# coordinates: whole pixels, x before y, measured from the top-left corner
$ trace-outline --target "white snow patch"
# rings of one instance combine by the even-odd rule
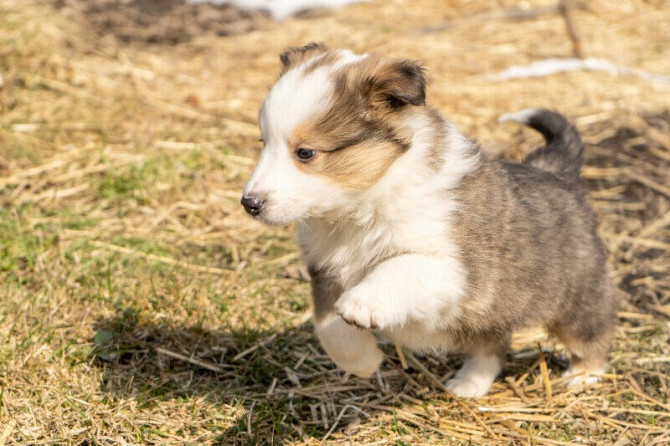
[[[306,9],[319,7],[326,8],[338,8],[353,3],[358,3],[367,0],[187,0],[188,3],[211,3],[216,5],[229,4],[241,9],[262,10],[268,11],[275,20],[282,20],[289,17],[298,12]]]
[[[542,77],[558,73],[576,71],[590,71],[603,72],[615,75],[629,75],[636,76],[648,81],[664,83],[670,83],[670,76],[650,73],[644,71],[617,65],[607,60],[590,58],[586,59],[567,58],[563,59],[556,58],[537,61],[525,66],[515,65],[499,73],[490,76],[489,79],[495,81],[503,81],[520,78]]]

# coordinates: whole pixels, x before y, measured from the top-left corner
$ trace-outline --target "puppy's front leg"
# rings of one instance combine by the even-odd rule
[[[316,334],[323,348],[330,357],[342,370],[361,377],[368,377],[378,369],[383,359],[383,354],[377,345],[376,339],[370,331],[357,328],[345,322],[340,316],[335,313],[333,306],[342,293],[342,289],[335,281],[310,267],[310,274],[312,278],[312,286],[314,306]]]
[[[351,324],[364,329],[374,328],[381,329],[403,326],[408,320],[414,320],[431,326],[438,322],[439,317],[448,311],[456,315],[458,302],[463,292],[465,277],[462,267],[455,259],[445,258],[438,258],[417,254],[407,254],[391,258],[379,264],[357,285],[342,294],[335,304],[335,311]]]
[[[338,367],[345,371],[361,377],[367,377],[373,374],[379,367],[383,359],[383,354],[377,345],[376,339],[371,332],[358,328],[347,323],[338,315],[332,313],[331,317],[316,321],[316,333],[324,350]]]

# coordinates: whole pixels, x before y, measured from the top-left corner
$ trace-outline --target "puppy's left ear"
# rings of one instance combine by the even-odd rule
[[[402,59],[383,61],[377,68],[364,82],[363,91],[370,104],[374,106],[383,106],[395,109],[408,105],[419,106],[425,105],[425,91],[426,85],[425,70],[418,62]]]
[[[282,64],[282,74],[301,63],[315,56],[326,52],[328,49],[325,45],[321,43],[312,42],[302,47],[294,47],[288,48],[281,53],[279,57]]]

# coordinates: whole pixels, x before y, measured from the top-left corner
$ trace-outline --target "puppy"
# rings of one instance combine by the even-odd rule
[[[383,358],[372,330],[413,351],[452,351],[466,354],[465,364],[446,385],[456,396],[482,397],[500,372],[513,329],[542,325],[565,344],[571,358],[570,375],[598,375],[604,372],[613,334],[616,304],[606,265],[606,254],[596,232],[596,222],[581,193],[579,175],[583,147],[575,128],[557,113],[545,110],[529,110],[503,118],[530,126],[543,134],[548,144],[532,153],[520,164],[491,159],[425,102],[425,70],[414,61],[355,54],[313,43],[281,53],[282,73],[263,103],[259,117],[264,147],[257,165],[243,192],[242,203],[249,214],[269,225],[285,225],[296,221],[299,242],[312,278],[316,333],[324,349],[341,369],[365,377],[377,370]]]

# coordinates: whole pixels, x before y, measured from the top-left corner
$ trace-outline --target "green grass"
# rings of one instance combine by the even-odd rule
[[[34,267],[36,258],[39,253],[52,246],[56,240],[56,237],[52,235],[45,238],[44,233],[27,232],[22,227],[22,209],[10,211],[0,208],[0,270],[5,271],[9,271],[19,269],[30,269]]]

